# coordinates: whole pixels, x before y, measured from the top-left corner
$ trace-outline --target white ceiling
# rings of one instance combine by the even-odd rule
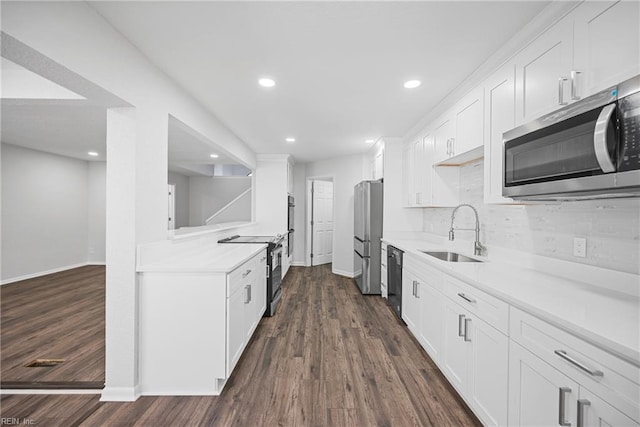
[[[486,2],[482,1],[462,2],[428,1],[394,2],[305,1],[291,2],[227,2],[209,1],[189,2],[143,1],[139,2],[91,2],[94,8],[149,58],[225,123],[257,153],[291,153],[298,161],[309,161],[362,152],[368,148],[363,140],[383,136],[402,136],[493,53],[546,6],[549,2]],[[257,79],[264,76],[275,78],[276,88],[266,89],[257,86]],[[424,83],[417,90],[407,90],[401,85],[408,79],[420,79]],[[290,135],[298,139],[293,145],[283,140]]]

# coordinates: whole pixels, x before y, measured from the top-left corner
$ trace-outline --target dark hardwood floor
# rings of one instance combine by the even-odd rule
[[[99,402],[99,396],[40,396],[2,395],[2,417],[29,418],[39,425],[56,426],[324,426],[474,426],[481,425],[461,401],[428,356],[380,297],[361,295],[353,280],[333,275],[329,265],[310,268],[293,267],[283,283],[284,295],[277,316],[263,319],[220,397],[142,397],[131,403]]]
[[[105,266],[85,266],[78,268],[6,285],[0,287],[1,313],[0,371],[3,388],[22,384],[37,387],[75,383],[77,388],[93,384],[102,388],[104,383],[105,343]],[[23,367],[33,359],[66,359],[62,364],[52,367]]]

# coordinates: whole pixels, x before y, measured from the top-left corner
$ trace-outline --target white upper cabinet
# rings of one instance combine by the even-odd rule
[[[484,141],[484,113],[483,92],[482,87],[479,87],[464,98],[457,105],[454,110],[455,122],[455,136],[451,144],[450,152],[450,156],[456,156],[483,145]]]
[[[584,2],[575,11],[574,29],[575,33],[574,44],[574,71],[579,72],[577,76],[574,91],[574,97],[583,97],[605,89],[640,73],[640,1],[618,1],[616,2]]]
[[[451,147],[455,138],[455,118],[450,112],[440,118],[436,123],[434,131],[433,149],[434,151],[434,162],[439,162],[451,157]]]
[[[542,35],[516,56],[516,125],[529,122],[568,103],[570,94],[569,89],[569,82],[572,66],[573,38],[573,27],[570,17],[566,17]]]
[[[513,203],[512,199],[502,197],[503,163],[503,133],[513,128],[515,124],[515,115],[514,111],[515,99],[515,66],[510,62],[495,73],[484,82],[485,98],[485,119],[484,174],[484,203]]]
[[[638,23],[640,16],[640,3],[636,1],[599,1],[597,2],[584,2],[529,45],[516,56],[516,125],[524,124],[563,106],[579,100],[634,76],[640,73],[640,31]]]
[[[410,142],[403,145],[403,184],[403,205],[407,207],[415,207],[414,175],[414,166],[413,155],[415,142]]]
[[[385,144],[383,139],[379,139],[371,149],[367,152],[366,157],[366,167],[368,170],[365,174],[367,177],[367,179],[376,180],[384,178],[384,152]]]
[[[293,184],[294,179],[293,174],[294,176],[293,169],[294,164],[290,161],[288,161],[287,164],[287,190],[289,195],[292,195],[294,191]]]

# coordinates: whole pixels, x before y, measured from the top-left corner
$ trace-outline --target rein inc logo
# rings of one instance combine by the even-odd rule
[[[7,417],[4,417],[0,418],[0,425],[8,425],[6,426],[13,425],[36,425],[36,424],[35,420],[28,418],[19,418]]]

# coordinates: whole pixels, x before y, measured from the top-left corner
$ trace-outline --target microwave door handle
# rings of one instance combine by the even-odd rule
[[[615,171],[615,167],[612,161],[607,148],[607,129],[613,113],[615,109],[616,104],[609,104],[602,109],[597,120],[594,131],[594,149],[598,163],[603,172],[607,173]]]

